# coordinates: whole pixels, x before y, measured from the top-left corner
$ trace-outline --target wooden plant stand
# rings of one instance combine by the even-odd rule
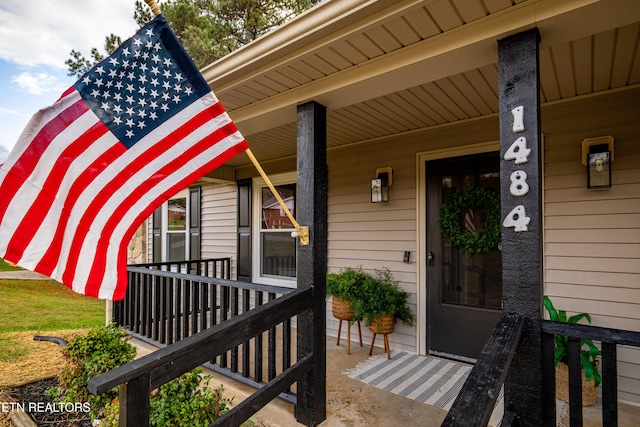
[[[340,346],[341,329],[343,320],[347,320],[347,354],[350,354],[350,347],[351,339],[350,341],[351,329],[351,319],[353,318],[354,312],[349,306],[348,302],[337,297],[334,297],[332,301],[332,313],[335,318],[339,319],[339,326],[336,346]],[[360,346],[363,346],[360,321],[357,321]]]

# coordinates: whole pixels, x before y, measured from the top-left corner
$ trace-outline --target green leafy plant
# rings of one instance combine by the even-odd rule
[[[58,398],[63,402],[73,403],[78,402],[89,402],[91,407],[90,415],[93,420],[99,416],[104,407],[110,403],[118,394],[118,387],[100,395],[92,395],[87,388],[88,379],[120,366],[133,360],[137,349],[123,339],[127,335],[114,324],[107,326],[93,328],[85,334],[74,337],[64,349],[63,353],[66,359],[66,363],[59,377],[59,385],[57,389]]]
[[[354,268],[348,267],[342,269],[337,273],[331,273],[327,274],[326,285],[326,294],[329,296],[337,297],[345,300],[354,301],[361,297],[363,286],[370,277],[367,273],[363,271],[362,267]]]
[[[354,303],[356,318],[362,318],[369,325],[377,318],[382,315],[389,314],[393,314],[395,319],[399,319],[404,323],[409,326],[413,325],[414,318],[413,314],[407,305],[408,297],[408,293],[400,289],[398,281],[394,280],[391,271],[386,267],[379,270],[375,269],[375,276],[368,275],[367,279],[363,284],[361,296]]]
[[[194,427],[207,426],[230,410],[232,399],[223,397],[224,389],[222,385],[215,389],[209,387],[211,376],[203,375],[202,370],[198,368],[186,373],[154,390],[150,396],[150,406],[149,423],[151,427],[163,427],[167,426],[186,427]],[[117,427],[119,416],[119,401],[116,397],[111,404],[106,407],[100,425],[102,427]]]
[[[601,352],[591,339],[581,339],[581,356],[582,368],[588,381],[593,377],[596,388],[601,382],[601,376],[598,370],[598,363],[597,359],[601,354]],[[544,296],[544,306],[549,314],[551,321],[574,324],[585,318],[591,324],[591,318],[589,314],[585,313],[581,313],[568,317],[566,311],[556,309],[548,296]],[[555,364],[564,363],[568,365],[568,337],[559,335],[555,335]]]

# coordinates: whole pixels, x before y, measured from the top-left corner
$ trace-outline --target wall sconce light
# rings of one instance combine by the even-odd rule
[[[389,188],[392,184],[392,167],[385,167],[383,168],[378,168],[376,171],[376,178],[371,179],[371,203],[387,203],[389,200]]]
[[[611,187],[611,164],[614,158],[614,139],[611,135],[600,137],[583,139],[582,144],[582,163],[586,166],[587,172],[587,185],[588,189],[602,189]]]

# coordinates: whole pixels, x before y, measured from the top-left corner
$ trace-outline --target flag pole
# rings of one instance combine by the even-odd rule
[[[155,0],[144,0],[151,9],[153,14],[156,16],[160,15],[161,11],[159,6]]]
[[[296,230],[296,232],[291,234],[294,237],[299,237],[301,245],[309,245],[309,234],[308,227],[303,227],[297,222],[277,191],[269,178],[249,148],[246,152],[253,164],[260,174],[275,197]],[[155,0],[144,0],[156,16],[160,14],[160,8]]]
[[[253,154],[251,149],[247,148],[246,153],[265,182],[291,222],[296,230],[296,234],[291,233],[293,237],[299,237],[301,245],[309,245],[309,232],[308,227],[299,225],[277,191],[267,175]]]

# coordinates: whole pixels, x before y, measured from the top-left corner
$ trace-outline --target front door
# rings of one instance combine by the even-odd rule
[[[426,162],[427,186],[428,302],[428,316],[427,341],[430,353],[443,355],[461,359],[477,359],[492,330],[500,317],[502,308],[502,280],[499,235],[495,228],[491,229],[492,221],[500,221],[499,198],[499,153],[489,153]]]

